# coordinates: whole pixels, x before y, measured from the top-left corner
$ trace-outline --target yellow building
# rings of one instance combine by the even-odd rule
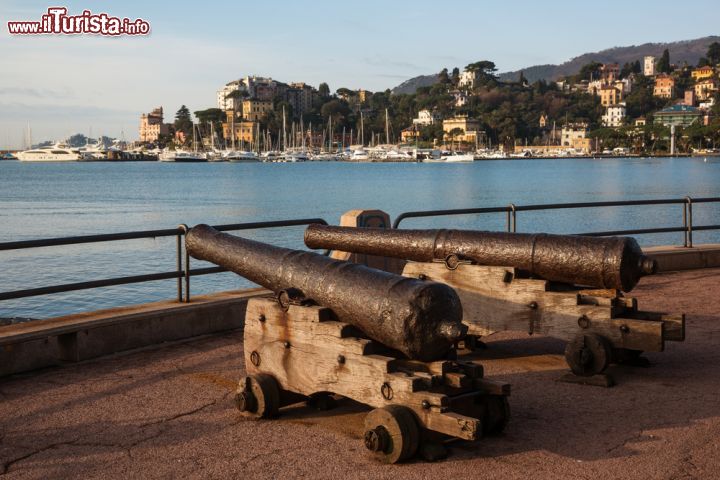
[[[675,79],[671,76],[665,74],[661,74],[656,77],[654,86],[653,95],[658,97],[665,98],[674,98]]]
[[[236,116],[233,120],[234,113],[233,110],[227,110],[226,113],[227,120],[222,124],[223,128],[223,136],[228,141],[232,141],[231,131],[234,129],[234,137],[236,142],[241,142],[252,143],[256,140],[257,128],[258,122],[244,120]]]
[[[709,66],[704,66],[699,68],[694,69],[691,73],[693,80],[698,81],[713,77],[715,72],[713,68]]]
[[[707,78],[696,83],[694,90],[695,96],[698,101],[703,101],[707,100],[713,96],[718,89],[718,81],[714,78]]]
[[[420,133],[414,126],[401,130],[401,141],[404,143],[410,143],[414,141],[419,137]]]
[[[373,93],[365,90],[361,88],[358,92],[358,98],[360,103],[363,104],[367,103],[370,99],[372,97]]]
[[[273,108],[273,103],[269,100],[245,99],[242,103],[242,115],[245,120],[252,121],[258,121],[263,119]]]
[[[480,124],[478,120],[471,118],[466,115],[459,115],[443,120],[444,140],[456,141],[474,143],[479,135]],[[449,133],[457,129],[463,132],[454,136]]]
[[[605,86],[600,89],[601,104],[606,107],[620,103],[622,100],[622,92],[616,88],[611,86]]]

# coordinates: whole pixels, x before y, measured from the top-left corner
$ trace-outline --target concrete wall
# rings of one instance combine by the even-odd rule
[[[246,305],[249,298],[270,293],[260,288],[194,297],[188,304],[171,301],[111,309],[5,326],[0,331],[0,376],[71,362],[75,362],[136,348],[207,334],[243,328]]]

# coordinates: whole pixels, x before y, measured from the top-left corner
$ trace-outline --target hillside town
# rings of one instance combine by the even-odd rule
[[[195,112],[195,122],[185,107],[176,113],[174,122],[166,124],[161,106],[140,117],[140,144],[152,147],[219,149],[228,151],[281,152],[298,149],[310,155],[338,153],[360,160],[374,160],[391,150],[396,157],[404,150],[435,149],[473,154],[477,157],[580,156],[604,154],[669,155],[708,152],[720,146],[718,108],[720,45],[713,43],[697,66],[672,64],[667,49],[661,58],[649,56],[624,65],[592,62],[575,74],[551,83],[541,80],[531,84],[521,76],[516,82],[499,82],[493,61],[480,61],[459,69],[440,71],[436,85],[418,88],[414,95],[339,88],[333,93],[325,82],[316,88],[304,82],[284,83],[267,77],[247,76],[227,83],[216,92],[216,107]]]
[[[554,81],[538,80],[531,84],[521,72],[515,81],[500,81],[494,62],[485,60],[469,64],[464,68],[442,69],[433,85],[417,87],[414,93],[372,92],[362,89],[337,88],[333,93],[326,82],[316,87],[304,82],[285,83],[274,78],[249,75],[226,83],[215,92],[216,106],[193,112],[183,105],[169,122],[162,106],[140,115],[139,140],[132,143],[104,138],[95,142],[79,133],[56,147],[66,147],[63,160],[91,160],[232,161],[238,162],[328,160],[367,161],[469,161],[492,158],[541,157],[708,155],[718,151],[720,144],[720,44],[714,41],[695,65],[672,63],[667,48],[661,57],[647,56],[625,64],[592,62],[583,65],[579,72]],[[44,158],[41,149],[18,153],[24,159]]]

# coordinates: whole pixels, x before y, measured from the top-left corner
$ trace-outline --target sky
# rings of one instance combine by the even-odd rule
[[[486,59],[494,61],[502,73],[538,64],[563,62],[581,54],[613,47],[693,39],[720,33],[720,11],[715,0],[692,0],[685,2],[658,0],[585,2],[516,0],[511,2],[473,0],[435,1],[418,0],[310,1],[195,1],[125,0],[46,2],[31,0],[0,0],[0,148],[22,148],[29,124],[34,142],[48,139],[62,139],[77,133],[137,139],[140,114],[162,105],[168,122],[183,103],[193,111],[216,106],[216,91],[227,82],[248,75],[268,76],[284,82],[328,83],[332,91],[342,87],[375,91],[391,88],[409,78]],[[49,6],[66,6],[71,14],[79,14],[84,10],[132,19],[141,18],[151,23],[151,33],[145,37],[57,36],[13,36],[8,33],[7,21],[39,20]]]

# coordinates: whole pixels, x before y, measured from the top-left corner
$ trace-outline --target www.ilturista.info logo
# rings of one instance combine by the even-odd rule
[[[114,36],[129,35],[146,35],[150,33],[150,23],[140,18],[133,20],[111,16],[105,13],[94,14],[85,9],[80,15],[68,15],[67,7],[50,7],[39,21],[8,21],[7,24],[9,33],[15,35],[35,35],[58,34],[71,35],[88,34]]]

